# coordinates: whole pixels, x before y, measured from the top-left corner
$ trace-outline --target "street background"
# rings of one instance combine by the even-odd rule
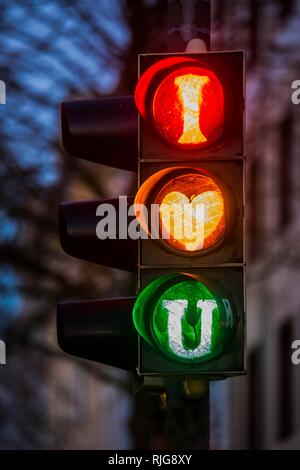
[[[62,100],[132,94],[137,80],[137,55],[143,52],[166,52],[166,2],[161,0],[76,0],[72,1],[56,0],[7,2],[0,0],[0,79],[7,83],[6,105],[0,105],[0,188],[0,338],[7,343],[7,364],[0,367],[0,449],[158,449],[164,445],[162,434],[165,413],[152,398],[145,403],[132,397],[130,376],[122,371],[67,356],[59,350],[56,340],[56,301],[66,299],[128,296],[135,294],[135,276],[77,260],[64,254],[58,242],[58,202],[101,198],[136,193],[134,174],[66,157],[60,146],[59,107]],[[246,184],[247,222],[248,376],[213,384],[211,388],[212,402],[211,445],[215,449],[300,448],[300,367],[291,364],[291,341],[300,338],[300,221],[300,162],[298,155],[300,140],[300,107],[291,103],[291,83],[300,78],[300,1],[214,0],[213,5],[212,50],[246,50],[247,99]]]

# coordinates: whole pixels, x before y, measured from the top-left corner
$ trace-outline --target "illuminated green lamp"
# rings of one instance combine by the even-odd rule
[[[135,304],[133,312],[133,322],[140,335],[154,347],[159,348],[161,352],[178,361],[188,363],[199,363],[208,361],[223,353],[235,333],[237,320],[231,302],[218,291],[218,295],[214,295],[205,282],[195,275],[185,274],[179,274],[162,276],[149,284],[139,295]]]

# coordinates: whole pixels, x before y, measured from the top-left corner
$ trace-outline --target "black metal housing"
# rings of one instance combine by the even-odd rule
[[[86,100],[80,100],[67,102],[63,102],[61,106],[61,129],[62,143],[63,147],[68,154],[83,159],[127,170],[137,171],[137,165],[136,152],[138,123],[136,107],[132,96],[126,96],[124,97],[114,97]]]
[[[138,336],[132,321],[132,310],[135,299],[134,297],[97,300],[63,302],[58,304],[57,309],[57,337],[60,348],[67,353],[76,356],[131,371],[136,370],[137,356],[137,340]]]
[[[137,271],[137,261],[138,241],[129,238],[125,239],[109,239],[101,240],[97,237],[96,228],[99,219],[96,215],[97,206],[102,203],[109,203],[114,206],[118,215],[118,198],[103,200],[74,202],[68,203],[61,203],[59,209],[59,218],[60,240],[63,250],[68,254],[75,257],[99,264],[123,270],[133,271]],[[133,204],[133,197],[127,197],[128,204]]]

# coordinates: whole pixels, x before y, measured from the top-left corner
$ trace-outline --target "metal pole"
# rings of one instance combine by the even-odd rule
[[[202,40],[205,44],[208,51],[210,48],[211,16],[210,0],[168,0],[168,52],[181,52],[185,51],[189,41],[196,39]]]
[[[210,433],[210,416],[209,383],[201,380],[183,381],[175,378],[166,380],[168,395],[168,406],[166,426],[168,449],[209,449]],[[187,51],[200,52],[210,49],[211,13],[210,0],[168,0],[168,52],[177,52]]]
[[[177,379],[169,379],[167,382],[168,398],[167,421],[166,428],[168,448],[174,450],[190,449],[191,450],[208,450],[210,442],[210,418],[209,395],[209,386],[208,382],[199,380],[185,381],[183,382]]]

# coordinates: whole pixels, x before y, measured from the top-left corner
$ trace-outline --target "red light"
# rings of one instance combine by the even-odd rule
[[[155,124],[160,134],[173,143],[182,146],[197,147],[210,143],[218,137],[222,131],[224,120],[224,99],[222,86],[216,76],[211,72],[205,69],[197,67],[185,67],[169,74],[159,85],[154,96],[153,103],[153,115]]]
[[[224,124],[224,94],[223,87],[219,79],[211,70],[204,67],[200,59],[184,56],[168,57],[151,65],[140,77],[135,92],[135,101],[139,112],[148,124],[152,125],[163,138],[169,142],[183,148],[192,149],[210,145],[222,135]]]

